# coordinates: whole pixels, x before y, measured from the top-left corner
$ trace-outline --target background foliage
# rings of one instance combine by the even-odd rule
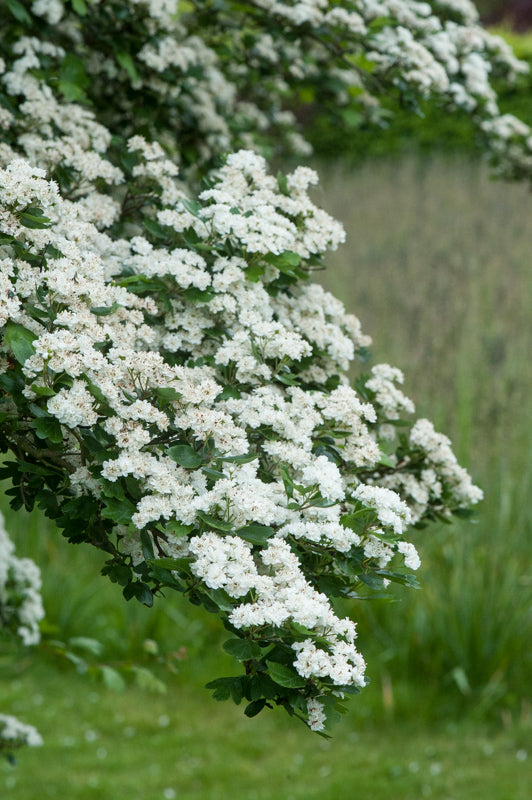
[[[366,158],[413,152],[429,153],[434,149],[445,152],[461,152],[475,155],[479,152],[480,142],[478,136],[473,133],[469,113],[458,110],[451,114],[429,101],[423,101],[415,113],[407,106],[398,109],[394,103],[389,103],[390,115],[383,119],[383,125],[376,133],[375,126],[366,124],[349,108],[342,112],[342,125],[331,126],[327,113],[321,110],[319,106],[301,112],[307,121],[309,138],[316,154],[324,158],[335,158],[340,154],[351,163],[360,163]],[[506,23],[492,30],[503,38],[511,45],[518,58],[529,64],[530,72],[520,77],[514,86],[503,82],[496,84],[501,112],[511,114],[531,125],[532,121],[532,33],[528,32],[515,33]]]

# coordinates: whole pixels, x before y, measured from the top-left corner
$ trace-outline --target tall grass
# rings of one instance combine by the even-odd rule
[[[532,199],[525,187],[490,181],[484,167],[464,159],[434,158],[371,163],[349,174],[339,168],[323,170],[322,204],[344,222],[348,235],[347,245],[331,257],[321,280],[361,318],[365,332],[373,336],[374,361],[387,361],[405,370],[407,391],[416,402],[419,415],[428,416],[453,439],[456,453],[486,492],[476,523],[420,531],[416,538],[422,557],[422,592],[399,593],[401,604],[392,608],[367,604],[354,610],[362,640],[371,649],[384,649],[388,662],[380,670],[390,704],[394,701],[388,673],[435,687],[442,705],[455,694],[467,695],[480,710],[494,706],[519,707],[528,694],[532,659],[527,643],[532,638],[532,474],[530,397],[532,393],[531,338],[530,218]]]

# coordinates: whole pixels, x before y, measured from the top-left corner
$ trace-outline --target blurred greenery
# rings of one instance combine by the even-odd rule
[[[5,514],[19,554],[34,557],[42,567],[49,635],[65,640],[73,636],[93,636],[104,643],[101,659],[114,666],[133,658],[146,661],[145,639],[157,641],[162,657],[178,652],[175,675],[151,662],[168,687],[167,695],[150,694],[134,685],[114,694],[105,686],[38,652],[0,657],[0,709],[38,727],[45,737],[45,749],[21,753],[19,767],[0,766],[0,795],[19,800],[62,795],[72,800],[129,798],[203,800],[288,798],[411,798],[521,800],[529,798],[532,756],[532,726],[529,685],[532,663],[532,564],[530,487],[532,478],[530,396],[532,391],[529,246],[530,196],[524,187],[490,181],[485,168],[465,156],[371,160],[350,173],[343,162],[323,168],[319,203],[346,224],[348,243],[328,259],[328,270],[315,275],[361,318],[364,331],[374,337],[374,361],[388,361],[406,372],[405,390],[417,403],[418,416],[427,416],[453,439],[456,453],[486,492],[476,522],[422,530],[414,534],[422,559],[421,590],[394,589],[394,602],[362,602],[347,609],[358,622],[360,648],[367,658],[371,686],[349,701],[349,711],[331,743],[318,738],[277,710],[248,721],[241,708],[215,703],[203,686],[209,679],[233,669],[216,618],[176,597],[160,600],[152,610],[122,600],[119,588],[97,575],[104,557],[82,545],[70,546],[37,514]]]
[[[52,797],[74,800],[331,800],[386,800],[390,798],[448,800],[528,800],[530,796],[530,727],[521,722],[498,731],[476,723],[447,721],[426,726],[416,721],[395,723],[373,714],[367,698],[339,724],[336,738],[330,742],[318,737],[302,725],[295,726],[284,713],[263,715],[250,720],[234,705],[213,703],[198,685],[206,677],[202,667],[186,663],[166,696],[150,695],[135,688],[118,695],[88,684],[81,676],[55,674],[48,668],[21,669],[0,690],[0,704],[5,707],[7,694],[14,713],[28,721],[38,722],[45,739],[45,749],[24,751],[16,768],[0,762],[0,796],[14,800],[33,800]]]
[[[369,603],[356,611],[362,652],[366,646],[385,651],[388,664],[381,672],[423,681],[426,688],[432,687],[438,709],[457,702],[483,713],[491,709],[518,709],[529,695],[532,654],[524,645],[532,635],[532,510],[529,499],[532,474],[530,397],[532,393],[529,242],[530,195],[524,187],[491,181],[482,165],[462,157],[434,157],[370,162],[350,174],[342,167],[323,169],[322,205],[344,222],[349,242],[331,257],[322,281],[362,320],[363,330],[374,337],[374,361],[387,361],[405,370],[405,390],[416,401],[418,415],[430,417],[454,442],[455,452],[485,491],[485,499],[479,508],[477,522],[419,531],[415,538],[423,560],[421,592],[398,592],[402,602],[394,608]]]
[[[397,108],[397,103],[392,99],[382,98],[383,106],[390,113],[383,118],[383,127],[376,132],[374,124],[361,125],[359,116],[351,106],[337,110],[339,124],[331,125],[329,113],[316,107],[306,122],[306,133],[318,157],[335,159],[339,156],[357,165],[369,157],[380,157],[407,153],[458,152],[473,154],[480,152],[468,112],[438,107],[431,101],[422,102],[417,111],[409,106]],[[512,47],[517,57],[529,64],[529,74],[520,76],[512,86],[504,82],[495,82],[501,112],[513,114],[532,127],[532,104],[530,100],[532,92],[532,32],[518,33],[510,29],[506,23],[491,29],[492,33],[502,36]]]

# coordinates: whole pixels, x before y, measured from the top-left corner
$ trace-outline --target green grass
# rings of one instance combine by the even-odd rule
[[[323,740],[277,711],[249,721],[237,707],[211,702],[199,685],[204,673],[189,663],[164,696],[152,696],[135,689],[119,695],[91,685],[76,675],[63,676],[42,667],[20,672],[5,683],[0,698],[3,707],[38,725],[45,737],[46,749],[23,752],[18,768],[0,764],[0,795],[15,800],[55,797],[80,800],[128,798],[142,800],[184,799],[191,800],[374,800],[391,797],[412,800],[429,797],[439,800],[528,800],[531,779],[530,728],[520,724],[498,731],[465,721],[426,725],[422,722],[383,723],[363,701],[338,728],[335,740]]]
[[[529,242],[530,196],[524,187],[488,181],[486,170],[465,160],[412,159],[368,164],[352,174],[326,167],[319,201],[348,228],[348,243],[328,259],[329,270],[317,276],[361,318],[365,332],[374,336],[374,361],[387,361],[404,369],[406,391],[416,402],[419,416],[428,416],[453,439],[457,454],[486,492],[477,523],[431,528],[414,534],[422,557],[421,591],[395,590],[396,603],[363,603],[350,609],[359,626],[359,645],[367,659],[371,686],[349,702],[349,713],[331,743],[320,739],[279,711],[247,720],[241,708],[215,703],[203,686],[209,680],[234,669],[220,645],[224,637],[215,618],[176,597],[157,602],[155,611],[121,600],[120,589],[97,575],[103,558],[99,553],[66,544],[40,516],[6,513],[19,555],[33,555],[43,568],[46,618],[58,638],[89,634],[104,642],[103,661],[144,657],[142,643],[147,637],[159,641],[163,654],[186,648],[188,655],[175,677],[164,674],[169,693],[158,696],[133,687],[118,695],[70,668],[59,672],[48,659],[23,655],[19,661],[1,660],[0,709],[38,726],[45,738],[45,749],[21,753],[19,767],[0,766],[0,797],[27,800],[43,797],[92,798],[162,798],[258,800],[275,799],[365,800],[437,798],[441,800],[528,800],[532,778],[532,731],[529,684],[532,671],[532,513],[529,495],[532,478],[530,398],[532,393]]]

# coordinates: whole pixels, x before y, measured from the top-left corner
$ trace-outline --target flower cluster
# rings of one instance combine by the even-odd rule
[[[36,728],[28,724],[22,722],[17,718],[11,715],[0,714],[0,752],[5,751],[10,754],[14,750],[24,746],[28,746],[33,747],[42,745],[42,738]]]
[[[44,611],[40,592],[41,586],[41,579],[39,567],[30,558],[18,558],[15,554],[15,548],[5,529],[3,518],[0,514],[0,624],[4,632],[8,631],[19,637],[24,645],[36,645],[40,640],[39,622],[44,618]]]
[[[313,87],[314,97],[340,98],[357,84],[356,101],[371,106],[369,91],[377,83],[421,97],[433,93],[473,111],[496,141],[527,137],[526,131],[499,114],[488,78],[491,72],[516,73],[522,68],[500,42],[479,30],[468,2],[412,2],[305,2],[205,3],[176,15],[172,0],[136,0],[127,4],[92,2],[81,21],[71,3],[35,1],[22,26],[5,22],[5,58],[0,64],[0,450],[13,456],[2,466],[2,477],[11,479],[14,508],[40,506],[72,542],[88,542],[109,554],[104,573],[123,587],[124,596],[150,605],[164,589],[174,589],[220,615],[233,635],[225,648],[245,665],[245,675],[213,681],[214,696],[248,700],[247,714],[279,704],[317,730],[323,730],[337,698],[364,686],[365,663],[356,646],[356,623],[338,616],[334,598],[352,598],[385,588],[391,580],[411,584],[420,559],[408,533],[413,524],[465,511],[482,497],[442,436],[425,420],[403,420],[416,410],[403,391],[401,370],[380,363],[351,383],[348,372],[366,356],[370,340],[341,302],[311,280],[325,253],[345,241],[342,226],[316,205],[310,194],[318,176],[308,167],[272,176],[260,147],[294,138],[294,120],[282,104],[295,88]],[[15,559],[8,540],[0,540],[7,566],[0,574],[0,594],[11,580],[25,587],[16,608],[20,636],[33,640],[39,616],[37,574]],[[524,149],[511,155],[522,166]],[[501,148],[500,164],[511,151]]]
[[[32,560],[27,558],[17,558],[14,552],[15,548],[5,529],[3,517],[0,513],[0,633],[18,637],[24,645],[36,645],[40,640],[39,622],[45,617],[40,591],[41,585],[40,570]],[[42,744],[41,736],[33,726],[23,723],[15,716],[0,714],[0,753],[4,752],[11,756],[13,750],[23,746],[38,746]]]

